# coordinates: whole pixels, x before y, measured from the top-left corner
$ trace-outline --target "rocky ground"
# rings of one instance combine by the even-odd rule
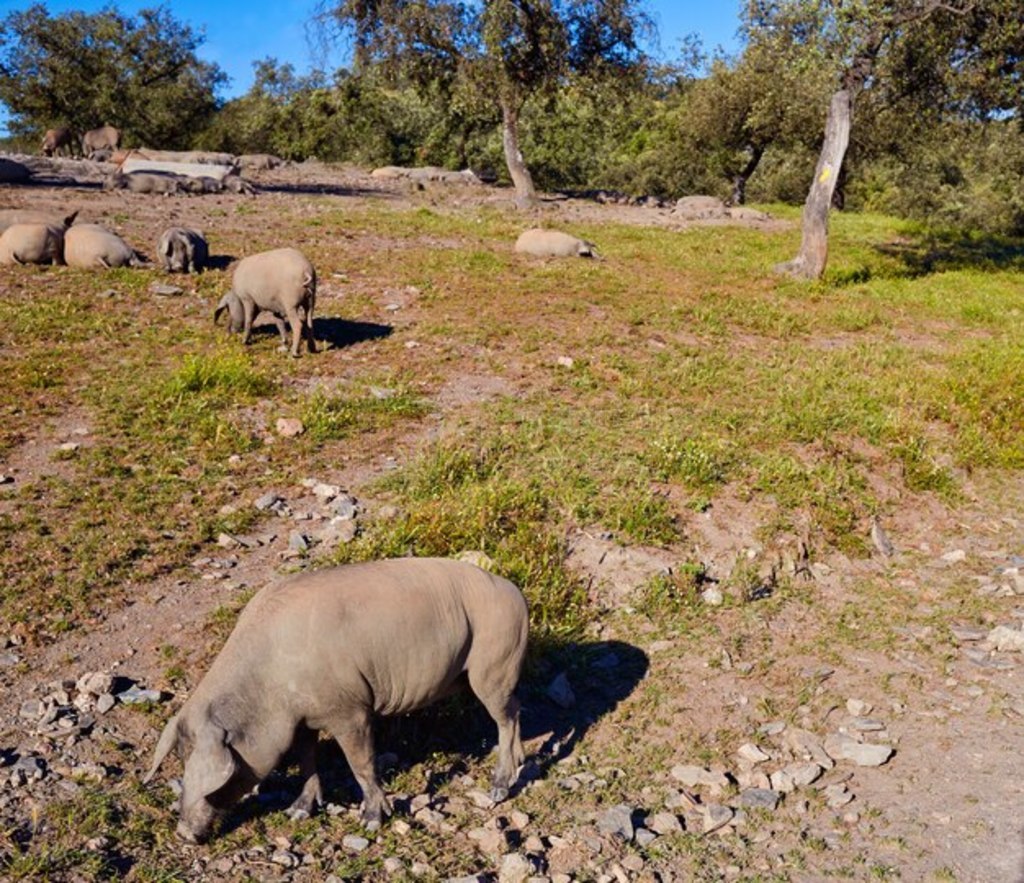
[[[10,863],[54,831],[80,831],[81,867],[38,876],[73,880],[127,874],[143,880],[143,852],[122,834],[145,817],[161,832],[155,842],[168,879],[438,879],[537,881],[900,879],[946,881],[1024,881],[1021,760],[1024,736],[1024,481],[969,479],[964,505],[954,510],[909,495],[895,518],[874,527],[870,558],[851,559],[835,551],[810,561],[798,538],[777,556],[757,541],[760,518],[741,501],[725,499],[691,519],[703,565],[700,608],[715,624],[692,641],[686,620],[650,613],[649,585],[675,565],[665,550],[622,545],[611,532],[588,528],[567,537],[567,561],[588,583],[596,614],[586,639],[530,671],[523,723],[530,758],[512,799],[496,807],[486,793],[490,722],[452,723],[450,708],[386,731],[380,761],[397,813],[379,832],[362,831],[355,817],[356,790],[339,755],[325,745],[329,801],[319,818],[293,823],[281,814],[295,777],[277,775],[227,821],[225,836],[206,848],[175,844],[164,784],[147,797],[139,785],[163,722],[182,701],[182,691],[168,688],[170,663],[195,676],[216,651],[239,604],[274,575],[356,535],[364,518],[391,515],[364,487],[401,461],[413,437],[291,486],[247,488],[232,505],[255,510],[252,530],[219,536],[186,569],[134,584],[130,604],[47,643],[34,643],[16,629],[0,639],[0,866],[31,879],[31,865]],[[259,200],[286,200],[298,193],[455,206],[508,201],[505,191],[469,186],[430,188],[296,166],[258,176]],[[15,492],[91,441],[91,426],[68,415],[45,423],[0,465],[0,510],[18,504]],[[546,216],[674,225],[700,222],[658,207],[552,201]],[[444,415],[503,390],[499,378],[466,377],[438,393],[434,404]],[[723,589],[726,576],[746,560],[759,578],[743,605]],[[11,205],[59,204],[65,195],[57,188],[11,192]],[[108,811],[75,821],[106,793],[120,794],[133,808],[129,817]],[[283,446],[304,427],[280,420],[266,432]],[[210,206],[244,206],[246,197],[219,196]],[[486,566],[486,556],[468,549],[466,556]],[[384,294],[382,309],[402,298]],[[783,598],[776,585],[795,585]],[[896,609],[901,626],[887,627]]]

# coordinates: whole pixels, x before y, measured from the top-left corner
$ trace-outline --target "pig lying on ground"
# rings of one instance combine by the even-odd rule
[[[186,273],[199,272],[205,267],[208,257],[208,248],[206,240],[200,232],[189,228],[177,226],[169,228],[162,233],[157,244],[157,252],[166,272],[182,272]]]
[[[338,741],[363,792],[362,819],[374,828],[391,809],[376,776],[371,725],[373,714],[400,715],[425,706],[450,693],[463,673],[499,729],[498,759],[492,782],[492,799],[505,799],[524,759],[519,730],[519,703],[514,694],[527,644],[528,614],[524,598],[513,583],[466,563],[440,559],[396,559],[340,567],[293,576],[263,589],[250,601],[208,673],[160,737],[147,783],[175,747],[185,763],[178,835],[191,842],[206,840],[216,819],[271,772],[293,744],[298,751],[304,787],[289,811],[298,816],[312,812],[322,799],[315,754],[318,729],[327,729]]]
[[[60,226],[36,223],[16,224],[9,227],[0,236],[0,264],[64,264],[63,249],[64,226]]]
[[[125,189],[135,193],[174,194],[185,192],[185,188],[181,179],[177,176],[168,174],[139,172],[125,173],[118,171],[108,176],[103,183],[103,190],[114,190]]]
[[[64,255],[66,263],[70,266],[87,268],[133,266],[141,266],[144,262],[140,256],[116,234],[99,225],[88,224],[71,226],[66,232],[64,239]]]
[[[564,257],[569,256],[596,257],[595,245],[560,231],[535,228],[526,231],[520,235],[515,244],[515,252],[538,256],[551,256]]]
[[[70,227],[74,223],[78,210],[65,217],[49,212],[45,212],[27,209],[5,209],[0,211],[0,233],[4,232],[7,228],[15,224],[41,224],[66,228]]]
[[[254,317],[263,310],[273,313],[283,344],[287,344],[282,317],[287,318],[292,330],[291,356],[298,357],[302,335],[306,336],[309,352],[317,352],[313,332],[313,311],[315,307],[316,275],[314,268],[303,254],[294,248],[282,248],[250,256],[240,261],[234,272],[231,289],[219,302],[214,315],[215,324],[223,310],[227,310],[231,318],[229,330],[233,332],[243,331],[243,344],[249,344]],[[303,309],[304,317],[300,317],[299,308]]]

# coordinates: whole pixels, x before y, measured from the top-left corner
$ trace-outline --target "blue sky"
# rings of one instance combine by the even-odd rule
[[[166,4],[176,18],[205,31],[206,41],[199,54],[204,58],[217,63],[232,78],[224,97],[231,97],[244,93],[252,83],[252,62],[270,56],[293,64],[300,74],[319,64],[330,70],[343,62],[341,51],[320,59],[306,32],[317,0],[167,0]],[[708,50],[721,45],[728,51],[735,50],[740,0],[647,0],[647,8],[653,15],[658,26],[661,58],[671,58],[676,55],[680,39],[690,32],[699,34]],[[110,4],[110,0],[46,0],[45,4],[52,14],[74,9],[92,12]],[[124,0],[112,3],[124,12],[134,14],[141,8],[159,5],[159,0]],[[0,16],[27,6],[31,3],[0,0]]]

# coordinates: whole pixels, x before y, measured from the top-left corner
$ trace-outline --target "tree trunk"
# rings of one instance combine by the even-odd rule
[[[519,120],[518,109],[509,100],[502,100],[502,135],[505,159],[516,193],[516,205],[521,208],[529,208],[535,205],[537,201],[536,193],[532,177],[523,159],[518,142],[518,124]]]
[[[800,278],[817,279],[823,275],[827,261],[828,245],[828,215],[839,172],[849,143],[852,112],[852,92],[845,88],[833,94],[827,118],[824,141],[812,184],[804,208],[802,222],[802,241],[798,255],[791,261],[776,266],[776,271]]]
[[[738,206],[745,204],[745,189],[748,181],[756,169],[764,153],[764,147],[760,146],[752,146],[750,159],[746,165],[733,179],[733,191],[730,204]]]

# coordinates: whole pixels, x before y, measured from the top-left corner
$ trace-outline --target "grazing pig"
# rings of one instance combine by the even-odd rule
[[[68,155],[73,154],[77,139],[73,131],[65,126],[46,130],[41,146],[41,151],[44,156],[51,157],[59,154],[63,148]]]
[[[157,252],[166,272],[181,272],[188,273],[201,271],[205,267],[208,256],[208,248],[206,240],[200,232],[189,228],[174,226],[164,231],[160,237],[157,246]]]
[[[570,256],[595,257],[596,253],[594,245],[564,232],[535,228],[526,231],[520,235],[515,244],[515,252],[538,256],[545,256],[566,257]]]
[[[64,239],[64,256],[67,264],[74,267],[93,268],[101,267],[106,268],[126,266],[139,266],[144,263],[138,254],[116,234],[99,225],[90,224],[74,225],[66,231]]]
[[[82,137],[82,146],[83,152],[87,158],[91,158],[94,152],[108,150],[112,152],[117,152],[120,142],[120,131],[112,126],[107,125],[85,132]]]
[[[305,256],[295,248],[282,248],[250,256],[240,261],[234,272],[231,290],[222,298],[215,311],[214,323],[225,309],[231,315],[230,331],[243,331],[243,344],[249,344],[253,321],[258,312],[267,311],[274,315],[283,343],[287,343],[281,318],[287,318],[292,330],[291,356],[298,357],[301,338],[305,334],[309,352],[317,352],[313,332],[313,311],[315,306],[316,276],[314,268]],[[304,321],[299,314],[300,306],[304,313]]]
[[[63,247],[65,227],[38,223],[14,224],[7,228],[0,237],[0,264],[64,264]]]
[[[375,774],[372,716],[404,714],[427,705],[450,693],[463,675],[498,726],[498,759],[492,782],[492,799],[505,799],[524,758],[519,729],[519,703],[514,694],[527,644],[528,612],[521,592],[510,582],[462,561],[406,558],[357,564],[296,575],[262,589],[249,603],[208,673],[161,735],[152,766],[144,781],[148,783],[171,750],[177,748],[185,764],[178,835],[193,843],[207,839],[217,817],[272,772],[290,747],[297,749],[304,786],[289,810],[294,817],[311,813],[322,800],[315,755],[318,729],[327,729],[339,743],[363,793],[362,819],[373,828],[392,810]]]

